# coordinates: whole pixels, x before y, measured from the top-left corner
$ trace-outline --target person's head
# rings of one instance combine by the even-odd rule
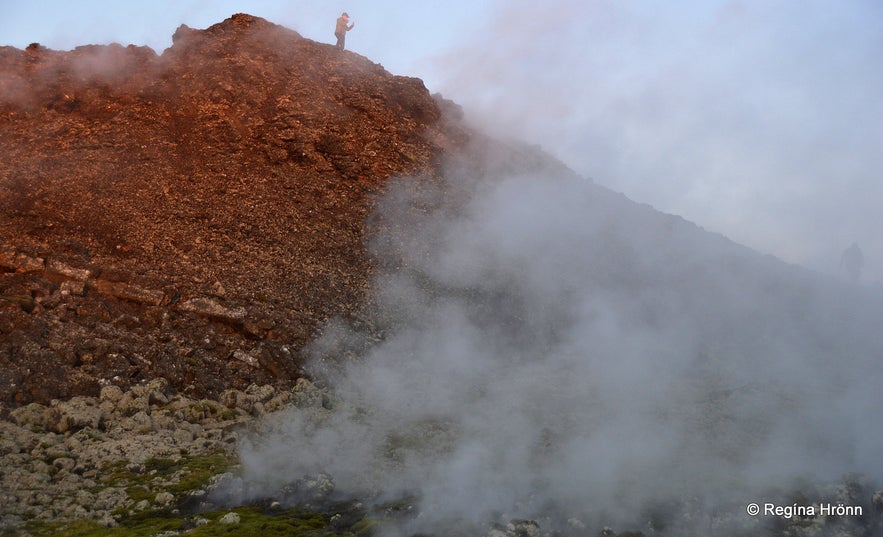
[[[347,20],[349,19],[349,16],[347,12],[343,12],[341,16],[343,18]]]

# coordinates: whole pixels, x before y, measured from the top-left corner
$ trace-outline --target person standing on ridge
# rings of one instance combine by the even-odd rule
[[[344,51],[346,33],[354,28],[354,23],[347,25],[349,21],[349,13],[343,12],[336,22],[335,36],[337,39],[336,47]]]
[[[841,268],[845,268],[852,282],[856,283],[860,278],[864,260],[862,252],[857,243],[853,242],[851,246],[844,251],[841,257]]]

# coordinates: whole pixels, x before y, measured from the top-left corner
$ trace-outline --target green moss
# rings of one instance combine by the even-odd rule
[[[183,536],[204,537],[254,535],[262,537],[286,536],[319,537],[370,537],[376,532],[377,524],[360,504],[344,502],[327,507],[320,512],[300,509],[269,509],[265,506],[240,507],[197,514],[174,514],[173,507],[132,512],[130,506],[115,513],[120,526],[113,528],[107,528],[92,520],[63,523],[30,522],[21,532],[0,531],[0,537],[43,536],[77,537],[151,537],[164,532],[179,532]],[[145,499],[152,502],[158,492],[170,492],[178,499],[190,491],[204,488],[212,477],[231,468],[235,462],[224,455],[216,454],[196,456],[184,456],[179,459],[159,458],[147,460],[136,472],[129,471],[126,461],[106,466],[101,486],[123,487],[134,503]],[[240,516],[239,524],[221,524],[220,519],[231,510]],[[196,525],[196,519],[208,519],[208,524]],[[160,485],[156,484],[170,482],[173,475],[177,482]]]
[[[222,420],[231,420],[236,418],[239,416],[239,412],[235,409],[225,408],[219,413],[218,418]]]
[[[176,499],[191,491],[204,488],[214,476],[229,470],[236,461],[221,453],[203,455],[184,455],[177,459],[161,458],[153,458],[144,462],[143,469],[137,472],[129,470],[127,461],[117,462],[104,468],[101,484],[95,487],[96,491],[108,486],[124,487],[129,498],[136,503],[144,500],[153,501],[159,492],[170,492]]]
[[[28,533],[36,537],[50,536],[59,537],[146,537],[167,531],[176,531],[182,529],[182,524],[180,520],[154,513],[150,515],[132,517],[116,528],[107,528],[94,521],[88,520],[77,521],[68,523],[52,523],[30,524],[27,528]]]
[[[182,475],[177,484],[168,487],[167,491],[176,495],[201,488],[208,484],[212,476],[228,471],[236,462],[223,454],[206,455],[186,456],[182,457],[178,463],[167,468],[169,475],[182,471]]]
[[[32,523],[27,526],[28,533],[37,537],[45,536],[74,537],[102,537],[112,535],[111,530],[103,527],[93,521],[78,521],[70,523]]]
[[[208,537],[250,535],[265,537],[283,536],[318,537],[371,537],[376,527],[375,521],[360,516],[350,525],[331,524],[331,514],[294,509],[267,512],[257,507],[241,507],[232,510],[240,516],[239,524],[220,524],[220,519],[231,510],[222,510],[201,514],[197,517],[206,519],[210,523],[196,526],[192,516],[173,515],[168,511],[143,512],[122,518],[118,527],[106,528],[94,521],[80,521],[68,523],[32,523],[27,526],[27,533],[35,537],[53,536],[66,537],[151,537],[163,532],[176,531],[184,535],[196,537]],[[0,537],[18,537],[17,532],[0,533]]]
[[[132,486],[126,487],[126,492],[130,499],[137,503],[144,500],[152,501],[157,494],[146,487],[141,485],[134,485]]]
[[[129,470],[127,461],[122,461],[106,466],[103,470],[104,477],[101,481],[106,485],[116,486],[127,485],[147,485],[162,479],[168,479],[180,473],[179,485],[185,490],[191,490],[207,483],[210,477],[226,471],[235,464],[235,460],[222,453],[213,453],[201,455],[183,455],[178,459],[160,458],[152,458],[144,462],[142,471],[136,473]]]
[[[369,537],[373,535],[377,525],[374,519],[366,518],[361,520],[354,524],[351,528],[351,532],[357,537]]]
[[[192,401],[188,406],[188,410],[191,417],[196,417],[200,419],[213,418],[223,420],[229,420],[237,418],[240,414],[238,410],[233,408],[229,408],[215,401],[209,400]]]
[[[187,529],[184,535],[196,537],[210,537],[234,535],[258,535],[262,537],[287,536],[295,535],[305,537],[333,537],[357,535],[366,536],[370,534],[362,531],[356,532],[355,528],[333,528],[327,515],[308,511],[294,510],[266,513],[257,508],[245,507],[232,510],[240,516],[239,524],[222,524],[218,521],[229,511],[225,510],[204,514],[200,517],[209,520],[209,524],[192,527],[192,522],[185,524],[185,517],[176,518],[164,513],[142,513],[122,520],[118,528],[105,528],[92,521],[83,521],[67,524],[46,524],[29,526],[28,531],[35,537],[49,536],[76,537],[104,537],[109,536],[130,537],[152,536],[165,531],[181,531]]]
[[[293,509],[270,513],[264,512],[257,508],[251,507],[245,507],[232,510],[240,516],[239,524],[223,525],[217,521],[229,511],[219,511],[204,516],[212,522],[203,526],[198,526],[186,534],[196,537],[210,537],[226,535],[259,535],[263,537],[281,536],[326,537],[334,537],[350,532],[343,532],[331,527],[329,517],[324,514]]]
[[[123,518],[120,523],[120,527],[113,529],[121,532],[113,535],[148,535],[152,536],[159,532],[181,530],[183,525],[183,521],[181,517],[171,515],[169,511],[162,510],[160,511],[145,511]]]

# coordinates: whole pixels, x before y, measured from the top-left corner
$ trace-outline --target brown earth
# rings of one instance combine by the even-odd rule
[[[441,156],[464,147],[471,134],[459,124],[456,105],[430,95],[420,79],[394,76],[362,56],[303,38],[293,31],[241,13],[203,31],[179,27],[172,46],[160,55],[143,46],[86,46],[62,53],[33,44],[25,50],[0,47],[0,403],[12,406],[80,395],[97,396],[103,385],[116,384],[123,388],[151,378],[165,377],[175,389],[194,397],[216,396],[223,390],[257,384],[288,384],[303,374],[304,347],[330,317],[355,318],[368,290],[372,264],[365,247],[365,219],[389,177],[437,174]]]

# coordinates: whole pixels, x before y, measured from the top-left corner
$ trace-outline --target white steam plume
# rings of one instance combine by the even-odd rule
[[[853,470],[879,480],[879,456],[883,449],[880,359],[883,354],[881,299],[755,253],[676,217],[642,206],[523,152],[516,158],[487,156],[481,164],[451,163],[443,180],[404,179],[392,187],[380,205],[372,248],[379,265],[369,331],[333,326],[316,346],[315,374],[331,383],[339,405],[335,414],[318,419],[308,411],[291,411],[268,434],[243,447],[245,479],[266,491],[305,475],[328,472],[341,490],[381,499],[412,493],[419,501],[418,530],[438,530],[451,520],[485,521],[497,516],[558,520],[578,517],[592,524],[643,525],[655,505],[700,500],[704,510],[742,520],[745,504],[773,486],[787,487],[796,479],[834,480]]]

